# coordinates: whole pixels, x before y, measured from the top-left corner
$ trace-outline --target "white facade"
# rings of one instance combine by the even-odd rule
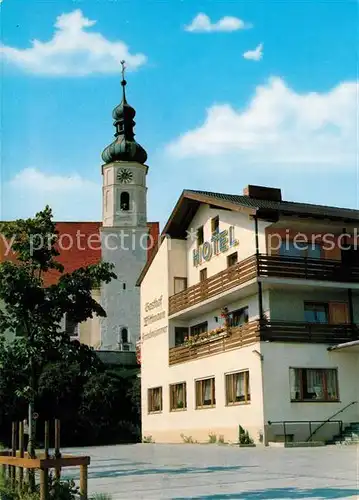
[[[101,350],[134,350],[140,334],[139,310],[140,306],[140,294],[136,282],[147,260],[147,239],[148,235],[146,205],[147,190],[146,185],[146,176],[148,167],[140,163],[119,161],[103,165],[103,226],[101,230],[101,247],[103,260],[115,264],[114,271],[117,277],[108,284],[103,284],[101,290],[101,305],[105,309],[107,317],[101,319]]]
[[[152,263],[148,268],[141,283],[141,370],[142,392],[142,435],[156,442],[182,442],[188,439],[207,443],[212,433],[228,442],[238,442],[239,426],[246,430],[256,444],[283,439],[283,425],[268,422],[301,420],[295,424],[287,423],[286,434],[296,440],[305,441],[309,435],[309,422],[326,420],[352,402],[359,400],[359,386],[356,382],[359,374],[359,349],[328,350],[330,344],[292,341],[263,341],[258,338],[237,347],[230,347],[231,340],[206,340],[206,347],[189,350],[188,345],[175,347],[175,329],[181,327],[188,328],[205,323],[208,332],[221,327],[224,320],[220,317],[221,309],[227,306],[229,313],[247,307],[248,325],[260,318],[260,312],[270,320],[285,322],[305,322],[304,302],[348,303],[348,284],[323,281],[250,277],[242,282],[200,297],[193,294],[199,294],[200,271],[206,268],[207,285],[212,277],[220,276],[228,267],[228,256],[237,251],[238,263],[256,254],[257,244],[259,253],[267,254],[267,231],[274,223],[258,220],[257,242],[253,217],[243,212],[226,210],[201,203],[187,228],[188,234],[194,234],[199,227],[203,227],[203,239],[207,260],[198,261],[198,243],[197,239],[164,239]],[[329,401],[315,400],[298,401],[299,396],[293,396],[293,384],[289,378],[294,369],[304,377],[305,370],[324,370],[323,377],[337,376],[338,396]],[[231,378],[225,376],[238,372],[249,372],[246,390],[251,395],[244,401],[230,402],[228,384]],[[169,301],[175,292],[175,278],[183,278],[187,280],[187,306],[183,305],[170,315]],[[212,250],[212,256],[206,242],[211,240],[213,219],[219,215],[219,232],[228,231],[226,244],[216,253]],[[210,385],[195,382],[207,378],[214,379],[215,403],[199,407],[197,391]],[[172,406],[172,384],[185,384],[186,408],[181,403],[177,409]],[[358,404],[353,404],[337,417],[346,423],[359,421]],[[317,440],[329,439],[337,433],[338,427],[335,423],[324,426],[316,435]],[[359,284],[352,284],[354,321],[359,323]],[[170,356],[177,351],[185,356],[190,352],[193,357],[170,362]],[[157,407],[157,398],[161,391],[161,408]],[[262,301],[259,300],[260,280]],[[181,299],[181,294],[177,293],[175,298]],[[240,375],[242,381],[248,375]],[[313,423],[311,429],[319,425]]]

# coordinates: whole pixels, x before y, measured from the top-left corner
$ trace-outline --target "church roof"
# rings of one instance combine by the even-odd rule
[[[60,255],[55,259],[64,266],[64,273],[70,273],[81,267],[92,265],[99,263],[101,259],[100,231],[102,224],[101,222],[56,222],[56,229],[59,233],[58,247],[60,244]],[[152,245],[148,250],[147,257],[150,258],[152,253],[156,248],[159,235],[159,222],[148,222],[148,226],[151,237]],[[7,260],[16,262],[16,256],[11,250],[7,253],[7,248],[3,238],[0,238],[0,262]],[[56,283],[61,275],[58,271],[51,270],[44,275],[44,283],[46,287]]]

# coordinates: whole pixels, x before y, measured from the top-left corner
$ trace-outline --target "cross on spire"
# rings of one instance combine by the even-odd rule
[[[121,71],[122,75],[122,79],[121,83],[123,90],[123,98],[124,102],[126,100],[125,91],[125,87],[127,83],[125,79],[125,68],[126,70],[125,60],[123,60],[120,62],[122,67]]]

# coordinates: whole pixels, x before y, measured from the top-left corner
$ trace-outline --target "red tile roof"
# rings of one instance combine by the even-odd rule
[[[102,224],[99,222],[56,222],[56,228],[59,233],[59,239],[57,245],[60,250],[60,255],[55,259],[64,266],[64,273],[70,273],[79,268],[99,263],[101,259],[101,250],[100,229]],[[159,222],[148,222],[150,244],[148,249],[147,258],[151,257],[152,252],[156,250],[159,236]],[[0,238],[0,262],[8,260],[16,263],[16,256],[11,250],[7,252],[7,247],[3,238]],[[56,283],[60,275],[59,271],[51,270],[44,277],[44,282],[46,286]]]

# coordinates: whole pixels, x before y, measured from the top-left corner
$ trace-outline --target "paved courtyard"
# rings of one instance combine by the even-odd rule
[[[111,493],[113,500],[122,499],[238,499],[251,500],[298,499],[302,500],[351,499],[359,499],[359,446],[284,449],[280,448],[243,448],[212,445],[172,445],[138,444],[116,446],[87,448],[71,450],[72,453],[88,454],[92,457],[89,472],[89,493]],[[70,471],[67,476],[76,477],[76,470]]]

